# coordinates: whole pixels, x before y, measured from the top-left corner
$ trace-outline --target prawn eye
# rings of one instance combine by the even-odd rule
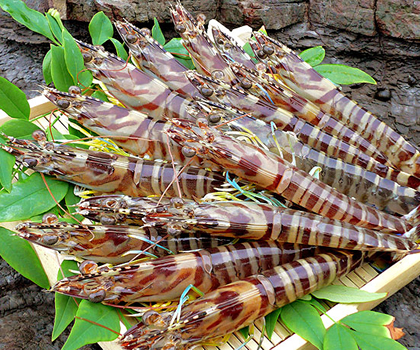
[[[185,146],[183,147],[182,147],[181,151],[183,155],[187,158],[191,158],[195,156],[196,155],[196,151],[192,148]]]
[[[223,117],[219,114],[215,113],[214,114],[210,114],[208,117],[208,121],[213,124],[215,124],[219,123],[222,118]]]
[[[218,79],[219,80],[223,79],[225,74],[224,75],[223,71],[219,70],[215,70],[211,73],[211,77],[214,79]]]
[[[99,291],[88,294],[88,300],[93,303],[98,303],[102,302],[105,298],[106,297],[106,293],[104,289],[99,290]]]
[[[35,130],[32,134],[33,139],[37,141],[46,141],[46,135],[44,131],[40,130]]]
[[[70,102],[69,101],[64,99],[61,99],[57,101],[57,106],[61,109],[66,109],[70,106]]]
[[[127,42],[132,44],[136,43],[137,39],[138,38],[134,35],[130,34],[126,36],[126,40]]]
[[[58,242],[58,238],[57,236],[53,236],[47,235],[42,237],[42,242],[45,244],[50,246],[56,244]]]
[[[250,89],[252,87],[252,83],[248,78],[244,78],[240,83],[241,87],[245,89]]]
[[[186,30],[186,26],[182,24],[179,24],[175,26],[175,31],[179,33],[184,33]]]
[[[149,326],[150,325],[157,325],[155,324],[160,323],[163,321],[162,317],[158,312],[151,310],[146,312],[145,312],[142,317],[142,321],[145,325]]]
[[[266,56],[266,53],[262,50],[258,50],[257,53],[258,57],[263,58],[267,57]]]
[[[81,88],[77,86],[70,86],[68,90],[69,93],[72,94],[81,94]]]
[[[83,52],[82,55],[84,63],[88,63],[88,62],[92,61],[93,57],[91,53],[89,52]]]
[[[27,167],[27,168],[31,168],[35,167],[38,163],[37,159],[33,158],[23,158],[22,161],[23,165]]]
[[[104,216],[100,218],[100,221],[102,225],[115,225],[116,223],[116,222],[115,218],[107,216]]]
[[[82,275],[87,275],[93,273],[97,270],[98,266],[96,262],[89,260],[84,260],[79,266],[79,270]]]
[[[104,204],[105,204],[106,207],[111,208],[115,208],[117,205],[117,201],[114,199],[107,199]]]
[[[95,57],[94,59],[94,63],[97,65],[101,65],[103,63],[104,59],[103,57]]]
[[[210,97],[214,92],[215,91],[211,88],[207,86],[203,86],[202,88],[201,86],[200,93],[205,97]]]
[[[270,45],[264,45],[262,49],[263,52],[267,55],[272,55],[274,52],[274,48]]]
[[[217,44],[222,45],[224,44],[224,40],[220,37],[219,37],[215,40]]]
[[[42,222],[49,225],[55,224],[59,222],[57,215],[56,215],[52,213],[48,213],[44,215],[42,219]]]

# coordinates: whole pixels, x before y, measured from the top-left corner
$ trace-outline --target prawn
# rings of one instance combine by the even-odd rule
[[[166,312],[159,314],[154,311],[150,311],[143,315],[143,322],[133,327],[124,334],[120,343],[124,349],[186,350],[211,342],[218,345],[225,341],[224,336],[251,324],[256,320],[279,308],[332,283],[335,279],[345,275],[362,264],[365,256],[360,252],[352,252],[338,251],[297,260],[236,282],[220,287],[183,307],[180,313]]]
[[[224,135],[216,129],[209,126],[206,121],[197,121],[197,125],[187,120],[172,119],[174,127],[167,131],[170,138],[181,145],[186,154],[211,159],[227,170],[239,177],[256,185],[279,194],[292,202],[321,215],[370,229],[404,233],[409,231],[418,220],[420,207],[415,208],[407,217],[399,218],[379,211],[364,204],[357,202],[295,167],[275,154],[266,151],[251,144],[243,143]]]
[[[43,223],[24,222],[17,225],[18,236],[28,241],[73,257],[77,259],[86,259],[104,263],[116,264],[127,262],[136,257],[161,256],[172,254],[176,252],[210,248],[230,243],[232,239],[214,237],[204,234],[197,237],[191,234],[182,234],[175,237],[171,236],[165,237],[156,228],[142,228],[130,226],[94,225],[81,225],[62,222],[52,213],[44,215]]]
[[[101,192],[112,193],[120,193],[135,196],[160,195],[165,192],[169,196],[179,195],[177,188],[173,183],[177,180],[179,184],[182,195],[188,198],[200,198],[220,187],[225,181],[224,175],[196,167],[184,167],[181,173],[182,166],[167,164],[160,161],[149,161],[134,157],[94,151],[59,144],[46,141],[46,136],[43,131],[39,130],[33,133],[34,140],[24,140],[8,137],[7,145],[0,146],[5,151],[15,156],[17,161],[27,167],[36,171],[52,175],[62,180]]]
[[[69,296],[86,299],[96,302],[104,302],[112,304],[143,302],[154,302],[174,300],[178,299],[189,285],[193,285],[203,293],[213,290],[221,286],[247,277],[289,262],[314,255],[316,251],[314,247],[263,241],[259,242],[240,243],[162,257],[144,262],[103,269],[91,265],[88,272],[81,269],[82,274],[69,277],[57,282],[52,288],[52,290]]]
[[[362,136],[386,155],[391,163],[398,168],[417,177],[420,177],[420,152],[412,145],[390,127],[338,90],[332,82],[323,77],[289,48],[275,40],[259,32],[253,32],[257,42],[249,42],[256,53],[256,57],[267,64],[282,81],[299,94],[320,106],[323,111],[330,114],[340,120]]]

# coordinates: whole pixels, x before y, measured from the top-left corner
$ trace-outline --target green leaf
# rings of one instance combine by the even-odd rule
[[[324,345],[323,350],[359,350],[356,342],[352,335],[352,332],[345,327],[339,324],[334,324],[327,332],[324,341]]]
[[[188,69],[193,70],[195,69],[195,66],[191,58],[186,58],[178,56],[175,56],[175,60],[176,59]]]
[[[390,333],[388,329],[384,325],[390,324],[394,319],[392,316],[376,312],[370,311],[363,311],[347,316],[340,321],[346,325],[359,332],[371,334],[383,337],[390,337]]]
[[[42,67],[44,79],[46,84],[49,85],[52,81],[51,65],[52,57],[51,48],[46,54],[44,57]]]
[[[25,220],[45,212],[54,207],[56,203],[50,195],[39,173],[34,173],[25,180],[20,181],[12,185],[12,189],[10,193],[8,193],[4,190],[0,191],[0,222],[14,221],[21,220]],[[50,189],[57,201],[61,201],[67,192],[68,188],[68,184],[64,182],[46,176],[46,181]]]
[[[0,226],[0,256],[13,268],[25,277],[29,279],[41,287],[46,289],[50,288],[48,279],[38,257],[30,244],[26,241],[17,236],[14,232]]]
[[[313,67],[319,64],[324,60],[325,56],[325,51],[323,47],[321,46],[315,46],[317,47],[310,48],[301,52],[299,55],[302,59]]]
[[[62,22],[60,17],[60,13],[55,9],[54,8],[50,8],[46,14],[46,18],[47,18],[50,29],[59,42],[62,43],[62,32],[64,28],[64,26]]]
[[[242,335],[244,339],[247,339],[249,335],[249,326],[247,326],[245,327],[240,329],[239,331],[241,335]]]
[[[15,163],[15,157],[10,154],[2,149],[0,149],[0,183],[4,188],[7,192],[10,192],[12,187],[12,179],[13,167]],[[5,144],[7,143],[5,141],[0,139],[0,143]]]
[[[67,69],[65,58],[65,54],[64,47],[58,46],[51,46],[51,74],[55,87],[59,90],[64,91],[68,91],[69,86],[74,85],[73,79]]]
[[[113,43],[119,57],[126,61],[128,58],[128,54],[123,45],[123,44],[116,39],[114,38],[110,38],[111,42]]]
[[[99,99],[105,102],[109,102],[109,100],[107,96],[103,91],[99,90],[98,90],[93,93],[92,92],[92,97]]]
[[[351,332],[361,350],[407,350],[405,347],[393,339],[382,337],[376,335],[368,334],[357,332]]]
[[[77,44],[74,39],[68,31],[65,28],[62,33],[63,39],[63,43],[65,60],[67,68],[73,78],[74,85],[79,85],[83,87],[87,87],[91,85],[93,78],[91,72],[87,71],[81,71],[85,69],[84,62],[81,52]]]
[[[282,308],[280,308],[276,310],[265,316],[266,328],[266,332],[268,339],[271,339],[273,333],[275,328],[275,326],[280,315],[282,310]]]
[[[324,335],[325,337],[326,330],[318,313],[315,309],[306,302],[300,301],[299,300],[283,307],[281,314],[281,319],[289,329],[311,343],[319,349],[322,349]]]
[[[63,43],[62,33],[62,29],[53,16],[49,13],[47,13],[46,16],[51,31],[60,43]]]
[[[358,303],[371,301],[381,299],[386,297],[387,293],[373,293],[365,291],[360,290],[356,288],[348,287],[340,285],[330,285],[320,290],[313,292],[312,295],[319,299],[323,299],[335,302],[344,303]]]
[[[127,329],[129,329],[133,326],[132,325],[124,314],[119,310],[118,309],[118,313],[121,320]]]
[[[313,298],[312,299],[308,301],[306,301],[314,307],[319,311],[323,313],[326,313],[327,311],[323,305],[317,300]]]
[[[54,341],[67,327],[73,320],[77,312],[78,306],[73,298],[59,293],[55,293],[55,315],[54,326],[52,334],[52,341]],[[64,273],[65,277],[70,276],[75,274],[69,271],[71,269],[78,270],[77,262],[73,261],[66,260],[62,262],[61,267]],[[58,280],[62,280],[63,276],[60,269],[58,275]]]
[[[43,35],[51,40],[55,43],[58,44],[50,30],[47,19],[39,12],[35,10],[28,8],[26,4],[22,1],[18,0],[0,0],[0,6],[3,10],[7,12],[18,22],[22,24],[31,30],[38,33]]]
[[[174,55],[175,59],[176,59],[187,68],[190,69],[195,69],[195,67],[188,52],[184,46],[182,44],[182,39],[180,38],[174,38],[164,45],[164,49],[170,53]]]
[[[156,18],[154,18],[154,24],[152,28],[152,37],[156,40],[162,45],[164,45],[166,40],[162,32],[159,24]]]
[[[345,65],[337,64],[323,64],[315,67],[314,68],[318,73],[327,78],[336,84],[346,85],[358,83],[368,83],[376,85],[376,81],[368,74],[357,68],[350,67]]]
[[[253,51],[249,42],[248,42],[243,46],[243,50],[250,56],[253,57],[255,57],[255,55]]]
[[[113,37],[113,27],[111,21],[102,11],[95,14],[91,20],[89,24],[89,32],[91,36],[93,45],[102,45],[104,42]]]
[[[76,208],[72,205],[74,205],[80,202],[81,198],[75,195],[74,192],[74,185],[70,185],[66,195],[65,197],[65,201],[67,208],[67,209],[77,220],[81,221],[84,219],[82,215],[78,214],[75,214],[76,210]]]
[[[189,57],[189,53],[187,49],[183,46],[181,38],[173,38],[167,43],[163,46],[165,50],[171,53],[172,54],[179,54],[184,55],[181,57]]]
[[[27,121],[23,120],[13,119],[14,120],[9,120],[0,126],[0,131],[4,132],[7,135],[23,139],[30,139],[33,132],[40,129],[39,126]]]
[[[16,86],[4,78],[0,76],[0,109],[2,110],[12,118],[22,119],[27,120],[29,119],[30,109],[29,104],[24,93]]]
[[[62,348],[62,350],[75,350],[87,344],[95,343],[101,341],[111,341],[117,338],[118,335],[102,327],[87,321],[76,318],[76,321],[66,342]],[[91,303],[86,300],[81,300],[76,316],[86,319],[119,332],[120,326],[118,314],[117,310],[105,305]]]
[[[367,322],[371,324],[380,325],[387,325],[391,323],[394,319],[394,317],[393,316],[377,312],[371,311],[361,311],[347,316],[340,321],[345,322],[356,322],[360,323]]]

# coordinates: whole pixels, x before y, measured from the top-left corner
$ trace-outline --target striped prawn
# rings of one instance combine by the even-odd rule
[[[143,262],[107,268],[98,267],[90,263],[88,271],[81,269],[82,274],[66,278],[58,282],[53,286],[52,290],[64,294],[97,302],[103,302],[114,304],[144,302],[153,302],[177,300],[191,284],[202,293],[206,293],[221,286],[247,277],[289,262],[314,255],[316,251],[316,247],[303,246],[291,244],[282,244],[274,242],[249,242],[198,250],[159,258]]]
[[[248,201],[221,201],[197,203],[191,200],[184,200],[174,198],[170,200],[164,198],[153,207],[146,207],[141,205],[145,199],[141,198],[129,198],[121,196],[102,197],[83,200],[79,205],[79,213],[86,214],[90,218],[105,222],[134,223],[145,228],[155,228],[170,235],[176,236],[182,233],[200,233],[204,232],[213,236],[257,240],[266,240],[299,244],[307,244],[332,248],[369,251],[386,251],[406,254],[417,249],[418,245],[414,242],[419,238],[420,229],[416,227],[402,236],[383,233],[331,219],[314,214],[301,211]]]
[[[413,210],[407,217],[399,218],[379,211],[356,201],[342,194],[325,184],[293,166],[278,156],[253,145],[239,142],[223,134],[218,130],[209,126],[206,121],[198,121],[196,125],[189,121],[176,119],[172,120],[174,127],[167,132],[169,136],[183,147],[185,154],[194,155],[214,161],[233,174],[258,186],[274,192],[312,212],[320,214],[331,219],[335,219],[370,229],[404,233],[409,231],[418,221],[419,207]]]
[[[272,73],[299,94],[311,101],[318,104],[323,111],[332,115],[347,125],[365,138],[386,155],[392,164],[402,170],[420,178],[420,152],[412,145],[390,127],[338,90],[334,84],[322,76],[290,49],[277,41],[259,32],[254,32],[256,42],[249,42],[256,53],[256,57],[268,65],[268,72]]]
[[[191,234],[181,234],[176,237],[163,235],[156,228],[141,228],[132,226],[94,225],[81,225],[62,222],[53,214],[46,214],[42,223],[24,222],[17,225],[16,229],[20,237],[30,242],[78,259],[86,259],[103,263],[118,264],[137,258],[163,256],[177,252],[209,248],[229,243],[233,239],[213,237],[203,234],[198,237]]]
[[[222,186],[226,179],[222,174],[191,166],[183,167],[179,165],[166,163],[159,161],[148,161],[140,158],[104,152],[100,152],[63,145],[46,141],[46,136],[43,131],[39,130],[34,132],[33,136],[35,140],[24,140],[8,137],[7,145],[1,145],[1,148],[15,156],[18,163],[36,171],[55,176],[59,179],[101,192],[112,193],[120,193],[136,197],[137,196],[160,195],[164,193],[169,196],[179,196],[179,192],[187,198],[200,198]]]
[[[299,118],[292,113],[286,110],[267,103],[262,99],[258,98],[242,89],[235,88],[219,80],[204,76],[192,71],[188,71],[187,76],[190,80],[200,91],[203,96],[213,101],[219,102],[238,109],[268,123],[272,122],[281,130],[294,132],[300,140],[310,146],[326,153],[330,156],[341,158],[347,162],[357,164],[366,167],[373,163],[380,170],[388,160],[371,145],[365,140],[359,137],[353,133],[354,140],[358,139],[357,143],[357,147],[349,144],[328,133],[306,121]]]
[[[313,149],[298,139],[294,133],[283,131],[234,109],[218,105],[220,109],[214,112],[222,120],[228,121],[224,124],[230,128],[224,130],[225,134],[245,142],[251,143],[268,150],[278,155],[301,170],[310,173],[317,169],[321,169],[317,174],[318,179],[342,193],[359,201],[370,205],[387,213],[405,215],[420,204],[420,180],[408,174],[390,167],[384,167],[379,170],[375,167],[369,170],[357,165],[346,163],[340,159],[328,156],[323,152]],[[210,114],[206,117],[209,121],[216,119],[214,114]]]
[[[181,311],[158,313],[151,311],[145,314],[141,323],[133,327],[124,334],[120,343],[124,349],[185,350],[194,348],[199,345],[210,344],[221,344],[226,340],[225,335],[251,324],[256,320],[266,315],[274,310],[332,283],[335,279],[341,277],[362,264],[363,260],[363,254],[359,252],[352,252],[338,251],[333,253],[326,253],[288,263],[218,288],[183,307]]]
[[[181,151],[180,147],[174,144],[169,144],[169,139],[164,132],[172,125],[166,121],[153,119],[143,113],[125,108],[84,95],[69,92],[68,93],[49,88],[44,88],[43,95],[53,103],[66,115],[72,119],[75,120],[86,128],[102,136],[111,137],[114,142],[131,154],[148,159],[155,160],[162,160],[170,162],[174,162],[180,165],[185,165],[187,161]],[[203,116],[199,105],[194,104],[185,115],[191,118]],[[191,165],[207,167],[217,170],[216,164],[207,162],[196,161],[188,164]],[[73,86],[69,91],[74,91]]]
[[[114,97],[121,103],[129,109],[133,109],[146,114],[155,119],[178,117],[186,117],[185,113],[192,99],[185,97],[170,89],[166,84],[159,80],[151,77],[133,65],[106,51],[101,47],[91,45],[86,43],[77,42],[83,55],[86,68],[90,70],[95,78],[105,86],[105,91]]]
[[[176,32],[180,35],[183,40],[183,44],[188,51],[193,61],[196,68],[200,73],[217,78],[231,84],[236,82],[236,78],[225,60],[214,46],[207,34],[204,28],[205,16],[200,14],[196,20],[178,1],[171,9],[172,20],[174,24]]]
[[[187,96],[195,97],[200,95],[193,85],[189,82],[184,73],[187,69],[170,53],[165,50],[157,41],[153,39],[148,28],[139,29],[129,22],[116,21],[114,24],[120,35],[128,47],[136,66],[146,73],[161,80],[172,90],[182,95]]]

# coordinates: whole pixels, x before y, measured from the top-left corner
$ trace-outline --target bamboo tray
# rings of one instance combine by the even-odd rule
[[[322,319],[327,329],[334,323],[328,318],[330,317],[336,321],[340,320],[346,316],[364,310],[370,310],[395,293],[420,275],[420,254],[413,254],[406,257],[389,268],[379,275],[368,263],[357,269],[345,277],[338,280],[333,284],[342,284],[351,287],[357,287],[368,292],[388,292],[387,296],[383,299],[361,304],[336,304],[325,302],[324,306],[328,311],[328,317],[323,314]],[[297,335],[290,333],[282,323],[278,321],[271,340],[265,338],[262,344],[262,350],[304,350],[315,349],[315,347]],[[38,246],[34,246],[48,276],[50,283],[56,282],[56,278],[59,267],[59,257],[47,249]],[[54,110],[55,106],[43,97],[43,95],[29,100],[31,110],[30,119]],[[243,344],[244,338],[237,332],[231,336],[228,343],[218,347],[204,346],[205,350],[234,350]],[[253,338],[243,349],[257,350],[262,326],[261,321],[257,321]],[[119,350],[123,349],[115,342],[98,343],[105,350]],[[11,118],[0,111],[0,125]],[[13,230],[16,223],[5,223],[1,225]],[[40,124],[44,124],[41,119]]]

